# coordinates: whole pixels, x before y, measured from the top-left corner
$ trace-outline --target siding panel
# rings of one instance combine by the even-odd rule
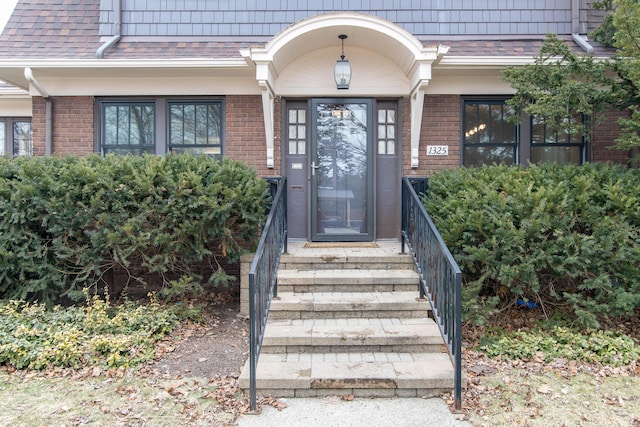
[[[398,0],[393,1],[375,0],[340,0],[319,2],[315,0],[234,0],[207,1],[201,0],[124,0],[123,5],[123,36],[144,36],[152,34],[163,36],[191,35],[214,36],[222,34],[232,36],[270,36],[299,20],[319,14],[340,11],[352,11],[374,15],[395,23],[409,31],[422,31],[418,35],[487,35],[492,34],[515,35],[542,35],[547,28],[553,28],[560,34],[571,34],[571,0],[538,0],[529,2],[508,0]],[[100,35],[107,36],[112,34],[113,0],[100,0]],[[199,27],[183,26],[184,24],[229,24],[219,27],[215,25]],[[434,21],[441,25],[424,25]],[[586,8],[583,15],[587,16]]]

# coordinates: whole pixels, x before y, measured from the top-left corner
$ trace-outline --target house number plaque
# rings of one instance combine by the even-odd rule
[[[448,154],[448,146],[446,145],[429,145],[427,146],[426,155],[429,156],[447,156]]]

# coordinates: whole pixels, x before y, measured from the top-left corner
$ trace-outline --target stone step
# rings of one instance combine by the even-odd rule
[[[410,255],[397,253],[385,254],[374,253],[367,251],[334,251],[328,252],[317,253],[313,255],[299,255],[283,254],[280,263],[280,269],[311,270],[321,270],[344,269],[364,270],[375,269],[393,270],[397,269],[406,270],[410,270],[414,269],[414,264]]]
[[[418,292],[396,292],[309,292],[305,293],[279,292],[278,297],[273,299],[270,306],[269,319],[273,320],[288,319],[354,318],[423,318],[430,317],[430,305],[426,299],[419,299]]]
[[[369,270],[348,269],[312,270],[280,269],[277,274],[278,286],[278,292],[374,292],[397,291],[418,291],[419,275],[414,270],[385,270],[381,269]]]
[[[436,396],[453,387],[453,369],[448,353],[399,353],[367,352],[365,353],[320,353],[262,354],[258,360],[256,386],[261,395],[277,397],[311,397],[333,395],[352,395],[358,397],[427,397]],[[249,389],[249,372],[248,361],[239,379],[240,388]]]
[[[426,318],[352,318],[350,319],[317,319],[295,320],[269,320],[262,342],[262,353],[290,353],[333,352],[337,353],[374,352],[443,352],[443,342],[438,327],[432,319]]]

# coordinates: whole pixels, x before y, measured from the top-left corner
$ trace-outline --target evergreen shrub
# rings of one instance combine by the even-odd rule
[[[550,165],[523,167],[489,166],[445,171],[430,178],[428,196],[423,198],[425,206],[463,272],[463,309],[465,318],[481,324],[497,310],[523,301],[543,309],[558,308],[572,314],[582,326],[597,326],[599,316],[623,316],[632,314],[640,304],[640,171],[601,164],[587,164],[582,166],[564,166]]]
[[[211,276],[202,279],[215,284],[225,283],[230,277],[220,268],[219,259],[226,256],[229,262],[237,261],[242,252],[252,248],[257,242],[268,204],[267,184],[257,177],[254,170],[238,162],[186,155],[150,156],[92,156],[85,157],[32,157],[0,160],[0,298],[53,303],[61,298],[82,299],[84,287],[101,289],[114,269],[128,271],[130,281],[145,285],[145,274],[161,276],[163,285],[178,277],[198,277],[203,264],[210,266]]]

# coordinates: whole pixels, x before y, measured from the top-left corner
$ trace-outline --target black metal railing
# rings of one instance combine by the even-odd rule
[[[286,177],[281,178],[268,178],[273,201],[249,272],[249,299],[250,333],[250,404],[252,412],[256,410],[257,402],[256,377],[257,364],[266,325],[270,304],[273,297],[277,296],[277,283],[276,276],[282,252],[287,252],[287,204]]]
[[[435,320],[444,339],[454,367],[454,400],[456,410],[461,409],[462,391],[462,374],[461,357],[462,345],[461,334],[462,292],[461,288],[462,276],[461,271],[427,212],[418,194],[427,192],[428,178],[410,178],[404,177],[402,187],[402,253],[407,245],[412,255],[420,277],[420,298],[427,298],[431,304]]]

